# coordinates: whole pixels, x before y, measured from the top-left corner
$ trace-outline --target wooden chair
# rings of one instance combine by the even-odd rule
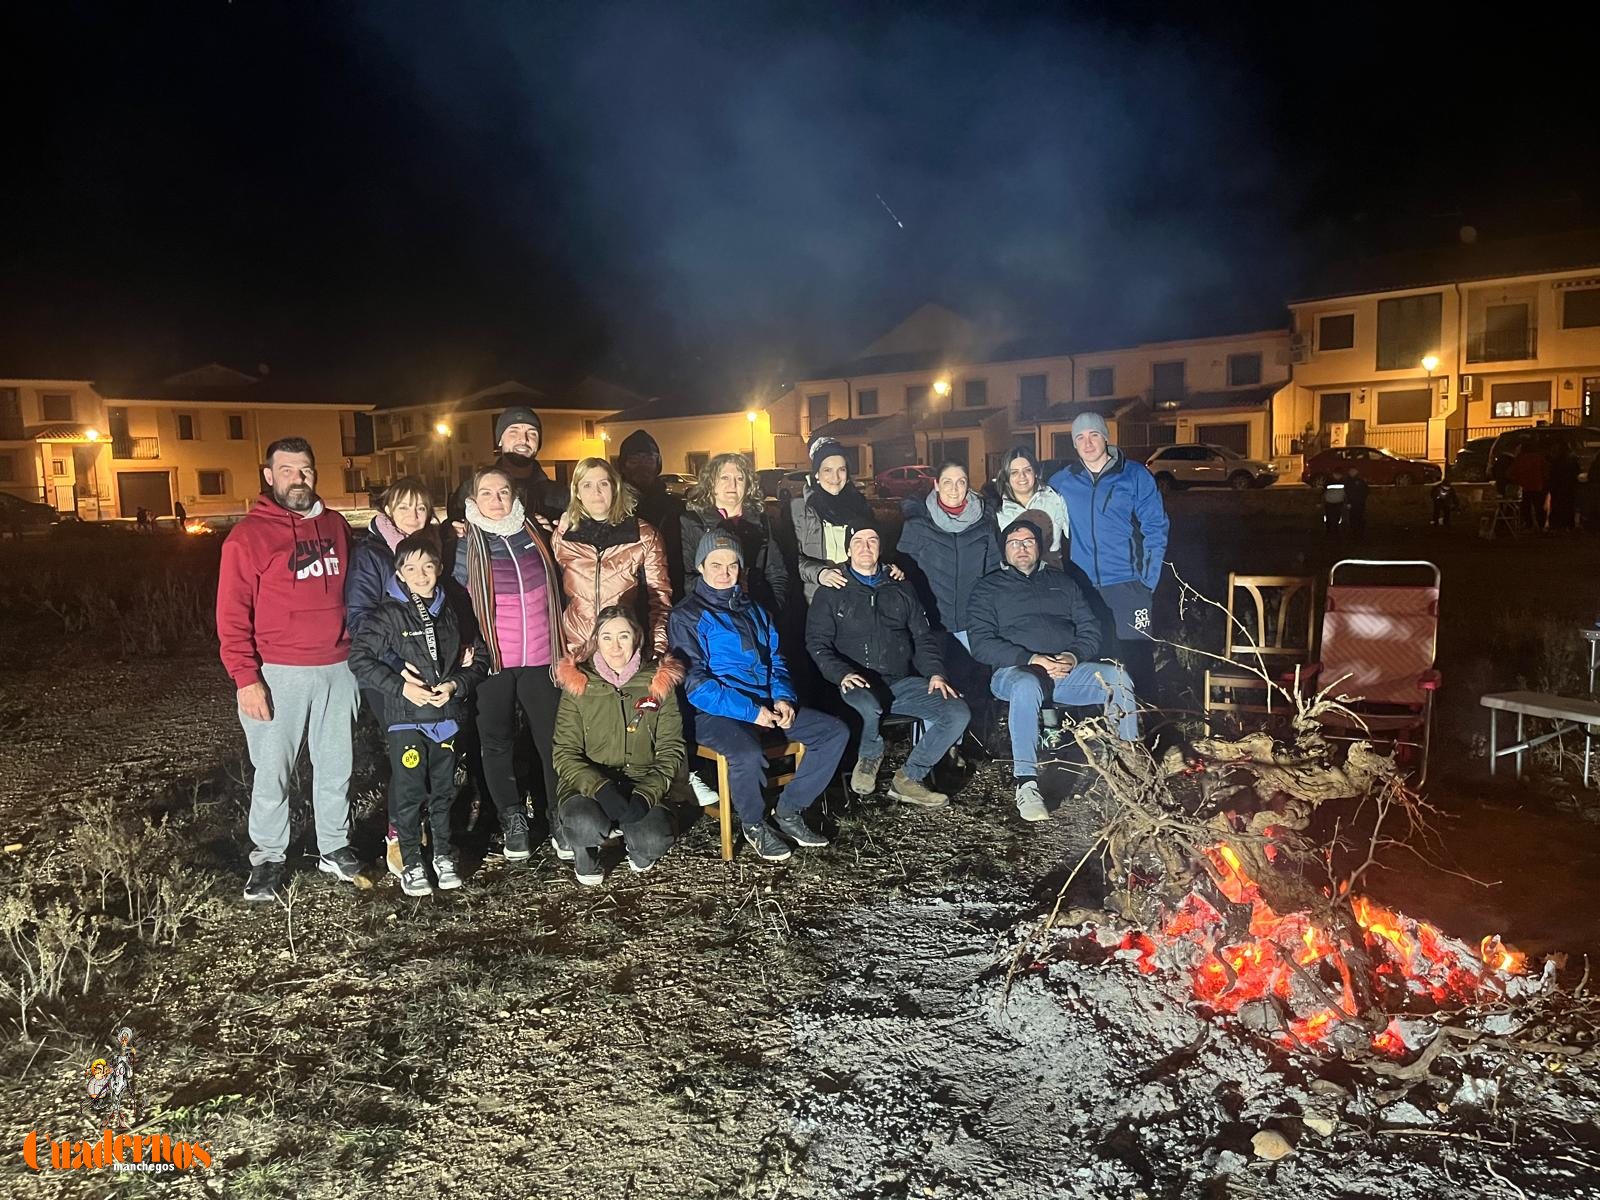
[[[717,810],[720,823],[721,841],[721,856],[724,861],[731,861],[733,854],[733,813],[727,760],[722,754],[709,747],[702,745],[697,748],[698,757],[710,760],[716,764],[718,803]],[[799,769],[806,749],[800,742],[786,741],[763,744],[763,752],[768,762],[767,784],[776,788],[791,781]],[[793,760],[792,769],[778,774],[771,774],[774,764],[789,758]]]
[[[1295,667],[1314,661],[1317,621],[1315,576],[1244,575],[1229,573],[1224,655],[1243,666],[1263,668],[1267,675],[1292,687]],[[1273,694],[1263,679],[1239,667],[1218,664],[1205,670],[1204,706],[1208,715],[1215,712],[1276,715],[1284,706],[1272,706]],[[1259,693],[1246,700],[1239,693]],[[1303,614],[1295,610],[1303,604]]]

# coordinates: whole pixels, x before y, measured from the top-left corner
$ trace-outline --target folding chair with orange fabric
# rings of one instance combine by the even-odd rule
[[[1437,565],[1423,560],[1348,560],[1337,562],[1329,572],[1321,634],[1320,661],[1306,669],[1307,686],[1356,698],[1346,705],[1361,721],[1334,712],[1321,718],[1334,738],[1392,743],[1399,761],[1414,763],[1415,782],[1421,784],[1427,773],[1435,692],[1442,682],[1435,667],[1441,575]]]

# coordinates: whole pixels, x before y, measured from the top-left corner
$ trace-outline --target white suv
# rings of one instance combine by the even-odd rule
[[[1162,492],[1189,486],[1222,486],[1242,490],[1254,487],[1266,487],[1277,481],[1278,473],[1272,464],[1243,457],[1231,449],[1207,444],[1167,445],[1156,450],[1145,462]]]

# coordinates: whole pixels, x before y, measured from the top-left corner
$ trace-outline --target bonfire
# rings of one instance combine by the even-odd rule
[[[1163,769],[1143,745],[1118,743],[1103,717],[1065,727],[1099,778],[1086,800],[1097,807],[1100,833],[1069,875],[1043,925],[1023,934],[1007,972],[1007,994],[1020,973],[1046,970],[1052,961],[1124,963],[1202,1012],[1291,1052],[1338,1059],[1395,1079],[1423,1079],[1452,1047],[1463,1053],[1491,1046],[1557,1056],[1564,1063],[1600,1065],[1594,1034],[1600,1010],[1586,995],[1587,971],[1570,991],[1562,987],[1563,956],[1550,956],[1537,971],[1498,931],[1476,931],[1470,941],[1376,903],[1359,889],[1362,877],[1383,851],[1425,840],[1433,810],[1409,785],[1395,758],[1360,740],[1345,749],[1324,737],[1320,718],[1333,708],[1350,715],[1352,699],[1328,688],[1312,695],[1259,672],[1284,700],[1289,734],[1281,741],[1264,732],[1198,740],[1184,770]],[[1104,909],[1062,909],[1069,887],[1088,860],[1103,854],[1109,888]]]

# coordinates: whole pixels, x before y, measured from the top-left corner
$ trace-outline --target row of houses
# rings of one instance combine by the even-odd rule
[[[643,425],[657,437],[668,470],[692,472],[714,448],[739,448],[755,432],[765,466],[801,467],[809,439],[824,433],[843,442],[859,475],[950,458],[991,476],[1006,449],[1026,445],[1044,459],[1069,456],[1071,420],[1085,410],[1104,415],[1122,445],[1207,442],[1280,463],[1291,478],[1301,455],[1331,444],[1367,444],[1443,463],[1470,440],[1537,423],[1600,423],[1600,237],[1588,235],[1485,244],[1464,239],[1448,251],[1357,264],[1329,275],[1319,294],[1289,303],[1285,327],[1105,349],[1074,349],[1070,336],[1021,339],[982,327],[939,305],[927,304],[847,361],[811,371],[777,395],[699,405],[659,400],[601,422],[611,438]]]
[[[816,369],[769,395],[650,399],[594,376],[555,388],[508,380],[459,394],[362,402],[267,370],[243,371],[213,363],[151,383],[121,384],[78,378],[0,377],[0,489],[90,519],[169,514],[178,500],[195,516],[241,511],[257,491],[263,449],[279,436],[304,435],[317,451],[323,497],[341,508],[366,504],[370,489],[405,474],[421,475],[442,495],[491,458],[493,420],[513,404],[536,407],[544,421],[543,463],[562,481],[581,457],[608,455],[633,429],[646,428],[661,447],[665,471],[693,474],[716,452],[745,449],[760,467],[801,467],[809,440],[826,433],[843,443],[858,475],[952,458],[991,476],[1005,450],[1024,445],[1046,459],[1069,456],[1071,420],[1086,410],[1102,414],[1124,446],[1208,442],[1257,458],[1287,461],[1328,444],[1366,444],[1443,462],[1473,439],[1540,422],[1600,424],[1600,237],[1494,244],[1463,243],[1446,254],[1358,267],[1343,284],[1288,305],[1288,327],[1098,350],[1072,349],[1068,336],[1021,338],[981,325],[937,304],[926,304],[847,361]]]
[[[393,404],[357,402],[310,382],[275,375],[264,367],[248,372],[213,363],[150,383],[116,384],[81,378],[0,378],[0,490],[90,520],[133,517],[140,508],[164,517],[180,502],[195,517],[242,512],[259,490],[264,449],[279,437],[302,436],[311,443],[319,465],[319,490],[326,501],[340,508],[364,506],[372,489],[405,474],[421,475],[442,496],[493,456],[493,421],[500,411],[518,404],[538,408],[544,422],[544,462],[563,480],[580,458],[607,452],[598,425],[602,417],[643,401],[638,394],[590,377],[564,389],[539,389],[513,380],[423,404],[406,397]]]

